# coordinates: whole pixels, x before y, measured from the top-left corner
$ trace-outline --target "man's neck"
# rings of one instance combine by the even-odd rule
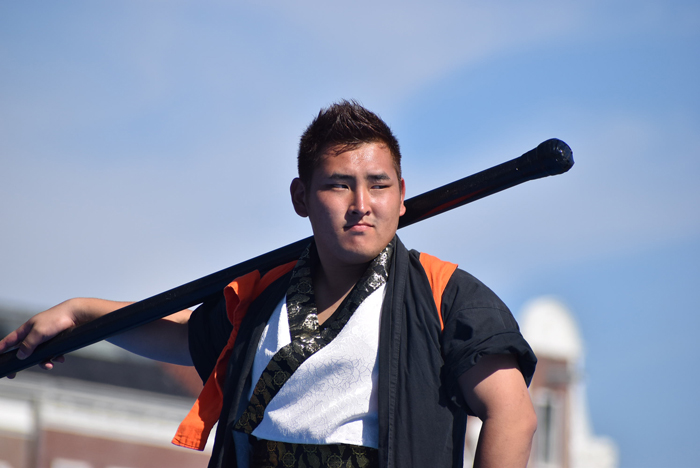
[[[362,276],[370,263],[356,265],[331,267],[325,266],[321,260],[314,274],[314,291],[317,309],[319,324],[321,324],[332,315]]]

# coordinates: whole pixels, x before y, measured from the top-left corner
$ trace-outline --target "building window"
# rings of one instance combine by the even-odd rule
[[[533,398],[538,419],[538,428],[534,439],[533,456],[534,468],[559,468],[564,466],[563,459],[565,439],[564,415],[562,397],[556,393],[541,388]]]

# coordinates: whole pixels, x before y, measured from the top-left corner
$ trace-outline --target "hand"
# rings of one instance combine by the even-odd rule
[[[75,300],[69,300],[38,314],[31,318],[17,329],[9,334],[0,341],[0,354],[17,347],[17,358],[21,360],[31,355],[39,344],[47,341],[63,331],[78,325],[79,321],[76,313]],[[40,363],[41,368],[49,370],[53,368],[55,363],[61,363],[65,360],[63,356],[58,356]],[[14,378],[16,374],[12,373],[7,378]]]
[[[33,353],[38,345],[47,341],[65,330],[87,323],[132,303],[90,298],[73,298],[38,314],[0,341],[0,353],[17,348],[17,359],[25,359]],[[188,322],[191,311],[186,309],[161,319],[110,337],[108,341],[131,352],[153,359],[181,365],[192,365],[188,344]],[[63,356],[58,356],[39,364],[43,369],[53,369],[53,363],[64,362]],[[15,375],[7,376],[11,378]]]

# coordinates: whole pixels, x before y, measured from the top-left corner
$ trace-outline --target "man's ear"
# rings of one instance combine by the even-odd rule
[[[304,185],[299,178],[294,178],[290,186],[291,197],[294,209],[297,214],[302,217],[308,217],[308,211],[306,205],[306,190]]]
[[[400,216],[402,216],[405,214],[406,210],[404,203],[405,195],[405,190],[406,190],[405,186],[405,182],[403,178],[402,177],[400,181],[401,199],[400,212]]]

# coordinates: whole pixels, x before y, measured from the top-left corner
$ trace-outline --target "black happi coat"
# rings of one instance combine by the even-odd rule
[[[398,239],[383,303],[380,329],[378,398],[379,412],[379,455],[381,468],[462,467],[467,414],[471,412],[462,398],[457,379],[475,364],[481,356],[491,354],[514,354],[528,385],[534,372],[536,361],[534,354],[520,333],[512,314],[497,296],[474,277],[458,268],[443,291],[441,312],[444,325],[442,329],[429,281],[416,251],[408,251]],[[259,340],[269,318],[277,305],[285,296],[291,272],[277,280],[251,304],[240,328],[227,369],[223,406],[209,468],[248,468],[248,435],[233,431],[233,426],[247,406],[251,382],[250,374]],[[203,380],[207,379],[228,339],[232,327],[227,318],[223,296],[208,301],[195,311],[190,320],[190,349],[194,363]]]

